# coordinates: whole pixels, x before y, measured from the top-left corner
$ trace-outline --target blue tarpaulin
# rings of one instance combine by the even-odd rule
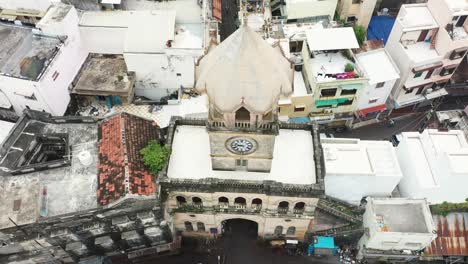
[[[289,118],[289,122],[296,123],[306,123],[310,122],[310,121],[309,117],[301,117],[297,118]]]
[[[308,250],[307,250],[309,255],[335,255],[337,252],[338,248],[334,243],[334,237],[329,237],[319,236],[314,239],[314,242],[309,245]]]
[[[367,32],[367,39],[370,40],[376,39],[379,40],[383,40],[385,45],[387,41],[390,34],[395,21],[395,18],[387,16],[373,16],[369,24]]]

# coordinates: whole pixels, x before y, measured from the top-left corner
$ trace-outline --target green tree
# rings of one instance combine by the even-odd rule
[[[356,38],[360,46],[361,45],[364,43],[364,42],[366,38],[366,31],[364,27],[359,25],[356,25],[353,27]]]
[[[155,140],[151,140],[146,147],[141,150],[140,153],[143,157],[144,164],[148,167],[151,174],[156,174],[162,170],[167,163],[169,157],[171,152],[167,146],[162,146]]]

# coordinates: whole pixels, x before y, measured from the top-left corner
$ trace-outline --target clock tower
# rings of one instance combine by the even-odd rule
[[[207,93],[209,100],[209,109],[208,128],[210,143],[212,170],[240,170],[256,172],[270,172],[276,135],[278,131],[278,108],[277,103],[280,98],[290,95],[293,89],[293,69],[291,64],[283,55],[280,50],[272,47],[257,33],[253,31],[247,26],[243,26],[213,50],[201,58],[197,66],[196,79],[196,89],[202,93]]]

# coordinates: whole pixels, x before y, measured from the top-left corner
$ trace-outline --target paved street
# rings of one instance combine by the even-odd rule
[[[417,131],[418,129],[424,122],[426,117],[426,113],[418,113],[420,112],[414,114],[403,117],[399,119],[395,120],[395,125],[391,127],[389,125],[387,122],[382,122],[375,124],[370,125],[355,129],[349,132],[335,133],[334,136],[336,137],[351,138],[359,138],[365,140],[388,140],[392,135],[408,131]]]
[[[186,252],[181,255],[162,258],[160,263],[175,264],[197,264],[201,263],[206,264],[248,264],[252,263],[257,264],[303,264],[305,263],[330,264],[340,263],[337,257],[319,258],[304,256],[290,256],[282,249],[273,249],[263,244],[256,240],[256,234],[249,227],[245,227],[245,223],[240,222],[232,225],[230,231],[219,240],[218,247],[221,249],[217,252],[211,251],[213,254],[198,254]],[[220,257],[218,263],[218,254]]]

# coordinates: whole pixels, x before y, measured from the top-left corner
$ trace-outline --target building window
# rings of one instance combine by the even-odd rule
[[[376,88],[380,88],[384,86],[385,84],[385,82],[380,82],[376,84]]]
[[[186,205],[187,201],[186,203],[186,198],[182,196],[176,196],[176,199],[178,207],[182,207]]]
[[[305,209],[305,203],[303,202],[300,202],[296,203],[293,209],[293,213],[296,214],[303,214],[303,213]]]
[[[201,198],[197,197],[193,197],[192,200],[192,205],[197,208],[202,208],[203,206]]]
[[[369,104],[372,104],[377,102],[378,100],[378,98],[374,99],[370,99],[369,101]]]
[[[451,54],[449,58],[450,60],[454,60],[459,59],[463,57],[464,57],[465,54],[467,50],[454,50]]]
[[[356,94],[357,90],[358,89],[343,89],[341,92],[342,97],[344,95],[352,95]]]
[[[352,0],[352,4],[360,4],[362,0]]]
[[[415,72],[414,78],[418,78],[422,76],[422,72],[417,72],[416,74]]]
[[[255,210],[260,210],[262,206],[262,200],[258,198],[256,198],[252,200],[252,208]]]
[[[176,75],[180,77],[181,75],[181,73],[177,73]]]
[[[301,112],[305,111],[305,106],[298,106],[294,107],[294,112]]]
[[[354,100],[346,100],[348,101],[338,103],[338,106],[351,105],[352,105]]]
[[[321,92],[321,97],[327,97],[332,96],[333,98],[336,94],[337,89],[335,88],[331,89],[322,89]]]
[[[219,197],[218,200],[219,203],[228,204],[229,203],[229,199],[226,197]]]
[[[193,226],[191,222],[187,221],[183,224],[185,225],[185,230],[189,232],[192,232],[193,230]]]
[[[236,209],[245,209],[246,207],[246,199],[242,197],[236,197],[234,201],[234,205]]]
[[[297,229],[293,226],[290,227],[289,226],[286,232],[286,235],[291,235],[289,236],[295,235],[296,230]]]
[[[236,162],[236,166],[242,167],[246,167],[248,163],[248,161],[246,160],[237,159]]]
[[[443,68],[440,73],[440,76],[444,76],[448,75],[453,74],[454,70],[455,72],[456,67],[451,67],[453,68]]]
[[[17,200],[14,200],[13,205],[13,211],[19,211],[21,207],[21,199]]]
[[[200,232],[205,232],[205,227],[204,223],[201,222],[197,222],[197,231]]]
[[[283,201],[279,203],[278,208],[278,213],[283,214],[287,214],[289,210],[289,203],[287,201]]]
[[[349,22],[353,23],[353,22],[357,21],[357,18],[354,16],[350,16],[347,18],[347,22]]]
[[[274,230],[274,235],[279,236],[281,236],[283,232],[283,227],[281,226],[276,226]]]
[[[421,94],[424,90],[424,86],[420,87],[419,87],[416,93],[416,95],[417,95]]]

